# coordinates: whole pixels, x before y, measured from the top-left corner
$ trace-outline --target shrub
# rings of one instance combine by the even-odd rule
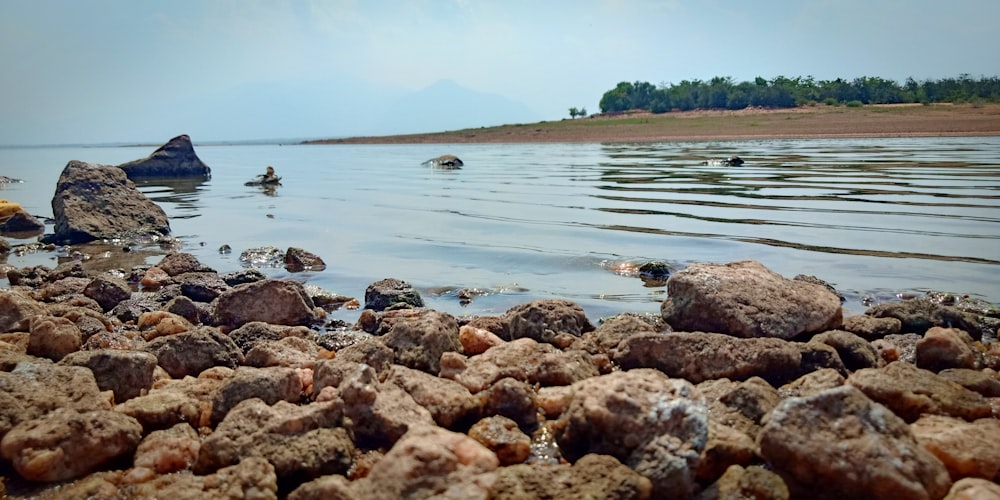
[[[848,107],[862,107],[863,103],[859,100],[851,100],[846,103],[847,108]]]

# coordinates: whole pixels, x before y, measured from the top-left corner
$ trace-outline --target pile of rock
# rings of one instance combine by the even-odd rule
[[[355,325],[338,330],[323,324],[325,312],[311,289],[291,280],[268,279],[253,269],[222,276],[187,254],[173,252],[152,268],[134,268],[127,279],[87,274],[77,263],[10,271],[10,288],[0,291],[0,495],[70,497],[457,498],[997,498],[1000,451],[991,444],[1000,441],[1000,348],[982,338],[996,338],[997,311],[972,313],[924,299],[880,306],[863,316],[843,319],[837,296],[813,279],[784,279],[755,262],[692,266],[671,276],[661,318],[623,314],[593,325],[578,305],[564,300],[541,300],[518,306],[499,316],[460,318],[423,307],[419,295],[406,282],[390,279],[371,284],[365,295],[365,310]]]

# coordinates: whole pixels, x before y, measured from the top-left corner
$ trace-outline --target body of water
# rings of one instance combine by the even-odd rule
[[[1000,138],[937,138],[773,140],[635,144],[342,145],[196,145],[196,151],[213,172],[211,180],[141,185],[142,190],[165,209],[184,250],[222,273],[240,269],[239,252],[257,246],[300,247],[321,256],[328,266],[324,271],[290,275],[281,269],[264,270],[270,277],[292,277],[362,301],[366,285],[386,277],[402,278],[417,287],[430,307],[456,314],[499,314],[514,305],[540,298],[565,298],[581,304],[592,319],[624,311],[658,312],[666,287],[614,272],[617,267],[661,259],[678,270],[692,263],[755,259],[787,277],[810,273],[832,284],[845,296],[848,313],[861,313],[866,303],[894,300],[901,294],[943,290],[1000,303]],[[0,174],[26,180],[3,188],[0,197],[18,202],[34,215],[51,216],[51,200],[58,176],[69,159],[114,165],[149,155],[153,147],[0,148]],[[272,164],[284,181],[272,192],[242,184]],[[465,168],[441,171],[420,162],[447,152],[465,160]],[[40,254],[7,258],[12,265],[56,264],[54,255]],[[739,154],[747,162],[734,168],[703,162]],[[463,306],[455,293],[464,287],[485,293]],[[233,247],[232,255],[217,252],[224,243]],[[350,321],[358,311],[337,313]]]

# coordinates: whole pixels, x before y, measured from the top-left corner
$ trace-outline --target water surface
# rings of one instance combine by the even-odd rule
[[[1000,137],[727,141],[648,144],[319,145],[196,145],[196,151],[214,172],[211,180],[140,186],[165,209],[183,248],[222,273],[240,269],[239,252],[255,246],[301,247],[320,255],[328,265],[326,271],[296,274],[295,278],[362,300],[366,285],[385,276],[404,279],[420,289],[429,306],[456,314],[495,314],[532,299],[558,297],[579,302],[593,319],[622,311],[657,312],[666,288],[611,271],[619,265],[660,259],[679,269],[692,263],[756,259],[783,275],[812,274],[831,283],[846,297],[848,313],[863,312],[865,303],[894,300],[901,294],[940,290],[1000,303]],[[19,202],[35,215],[51,215],[50,202],[59,173],[70,159],[115,165],[150,154],[152,147],[0,148],[0,173],[27,181],[6,187],[0,197]],[[242,184],[272,164],[284,181],[273,193]],[[442,170],[420,165],[423,160],[449,152],[466,161],[462,170]],[[54,264],[55,254],[8,258],[13,265]],[[454,292],[462,287],[489,292],[462,306]],[[703,163],[734,154],[747,160],[740,168]],[[270,269],[271,277],[289,277],[283,269]],[[216,250],[225,243],[235,250],[226,256]],[[347,320],[357,312],[339,312]]]

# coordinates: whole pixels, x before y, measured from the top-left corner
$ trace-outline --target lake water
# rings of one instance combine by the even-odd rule
[[[899,295],[939,289],[1000,303],[1000,138],[931,138],[719,141],[643,144],[338,145],[196,145],[196,152],[214,171],[211,180],[140,187],[165,209],[184,250],[222,273],[240,269],[239,252],[256,246],[300,247],[322,256],[328,269],[291,276],[362,301],[366,285],[386,277],[402,278],[417,287],[430,307],[456,314],[494,314],[538,298],[565,298],[581,304],[592,319],[624,311],[658,312],[666,287],[612,272],[617,265],[660,259],[678,269],[693,263],[755,259],[787,277],[808,273],[830,282],[845,296],[848,313],[861,313],[867,303],[895,300]],[[32,214],[49,216],[56,180],[69,159],[114,165],[149,155],[156,147],[0,148],[0,174],[26,180],[0,190],[0,197],[19,202]],[[272,194],[242,184],[272,164],[284,181]],[[459,155],[467,165],[459,170],[442,170],[420,165],[423,160],[447,153]],[[56,264],[54,253],[8,257],[12,265]],[[735,154],[747,160],[742,167],[710,166],[702,162]],[[463,306],[454,292],[463,287],[488,292]],[[284,269],[265,269],[270,277],[288,277]],[[352,321],[358,311],[339,311],[336,316]],[[217,252],[224,243],[234,248],[231,255]]]

